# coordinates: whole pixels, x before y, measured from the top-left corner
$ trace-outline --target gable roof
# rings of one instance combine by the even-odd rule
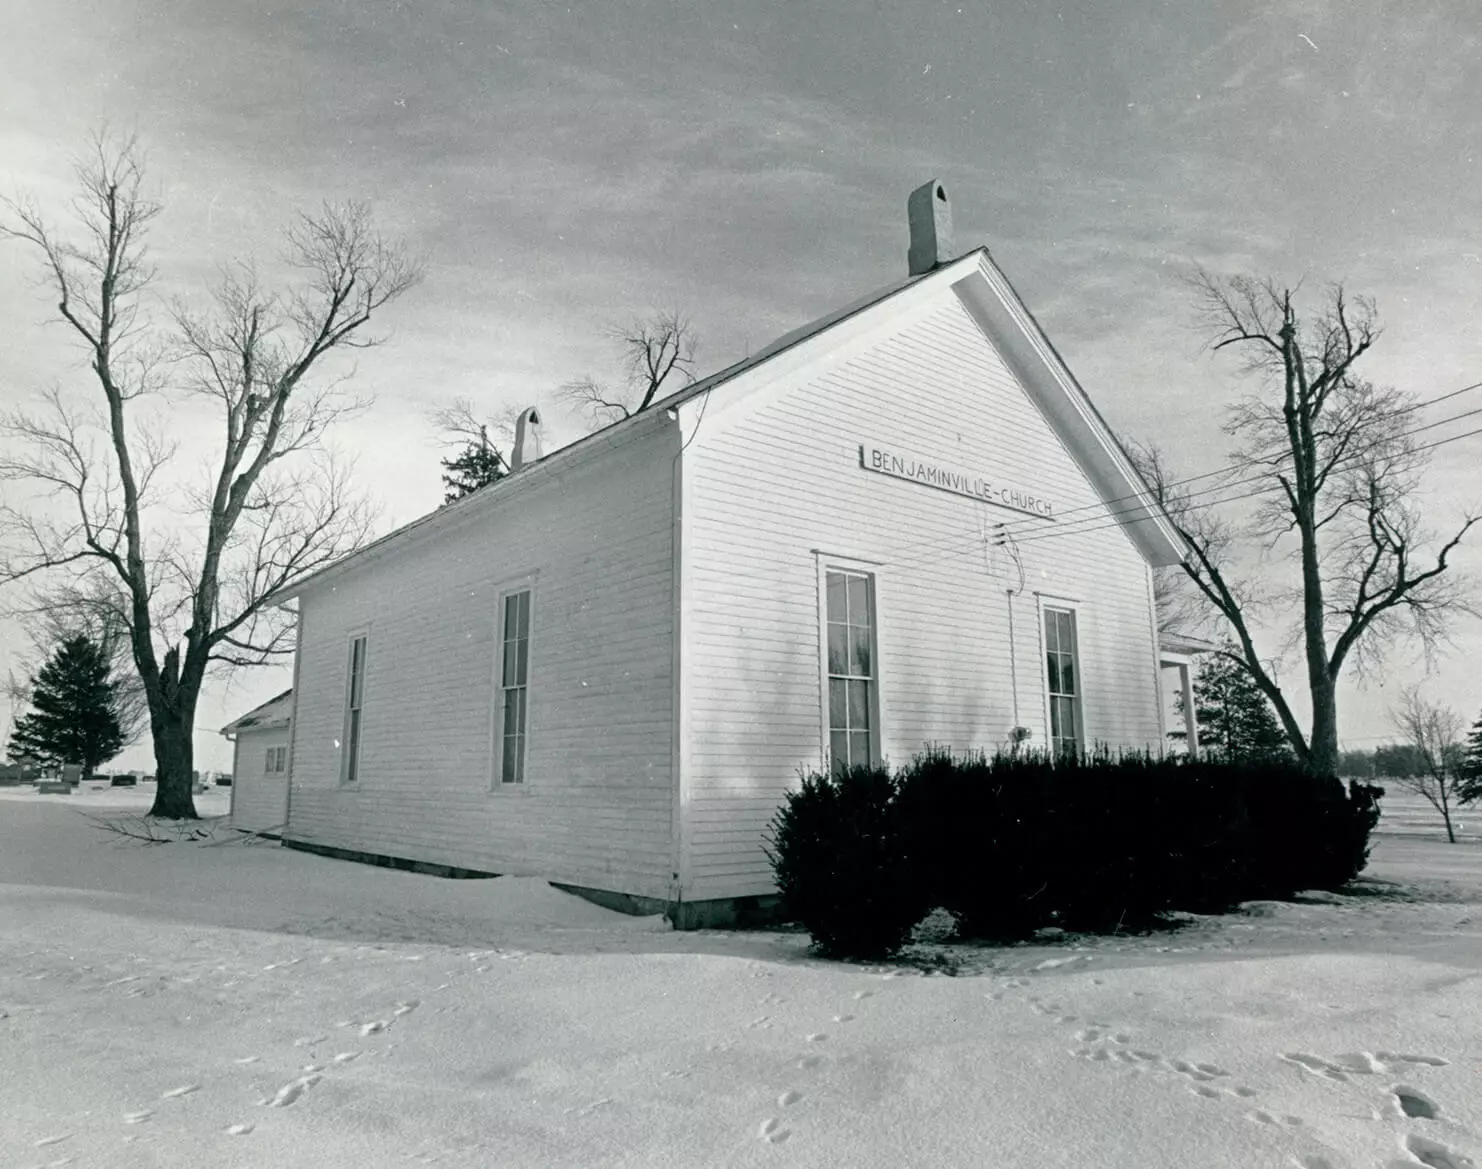
[[[283,588],[267,599],[279,605],[325,579],[366,561],[413,532],[432,531],[504,501],[533,478],[625,441],[616,437],[665,417],[667,412],[754,371],[857,316],[896,300],[950,286],[1038,403],[1105,500],[1116,501],[1113,510],[1141,552],[1153,565],[1179,564],[1186,552],[1173,524],[1111,430],[988,251],[980,246],[930,272],[899,279],[781,336],[753,354],[656,401],[645,410],[619,420],[395,530],[330,565]]]
[[[247,731],[255,731],[275,728],[288,725],[291,721],[293,710],[293,689],[288,689],[222,727],[219,733],[225,736]]]

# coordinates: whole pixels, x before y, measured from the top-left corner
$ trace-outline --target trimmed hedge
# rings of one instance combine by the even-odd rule
[[[1289,897],[1306,888],[1340,888],[1364,868],[1382,789],[1314,775],[1292,762],[1249,764],[1132,755],[1050,759],[1039,755],[959,756],[931,749],[894,775],[882,768],[853,770],[843,776],[808,774],[774,819],[772,863],[785,908],[827,953],[874,958],[897,950],[926,911],[940,907],[957,915],[964,936],[1003,940],[1025,937],[1048,925],[1091,933],[1146,927],[1173,910],[1220,913],[1246,900]]]

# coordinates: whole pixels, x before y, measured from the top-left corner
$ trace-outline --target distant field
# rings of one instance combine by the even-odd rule
[[[1441,815],[1424,797],[1404,789],[1395,781],[1377,780],[1387,790],[1381,804],[1382,814],[1377,831],[1386,835],[1445,839],[1445,829]],[[1452,808],[1452,821],[1459,840],[1482,842],[1482,804],[1475,804],[1469,807]]]

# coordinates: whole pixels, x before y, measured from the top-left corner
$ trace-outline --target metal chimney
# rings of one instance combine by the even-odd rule
[[[511,472],[517,471],[528,463],[537,461],[543,456],[540,430],[541,420],[536,407],[529,407],[520,413],[515,424],[515,440],[510,465]]]
[[[911,276],[922,275],[951,260],[953,251],[951,210],[945,189],[939,180],[934,179],[911,192],[907,204],[910,239],[908,255],[908,271]]]

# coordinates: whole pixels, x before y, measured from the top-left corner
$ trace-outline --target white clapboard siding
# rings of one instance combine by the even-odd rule
[[[1051,499],[1058,514],[1102,503],[1095,489],[951,289],[943,288],[931,303],[875,342],[728,406],[721,390],[684,456],[682,809],[687,900],[766,894],[774,888],[763,849],[768,823],[800,769],[820,765],[823,746],[816,550],[875,563],[883,749],[891,763],[902,763],[928,743],[990,750],[1006,741],[1016,718],[1045,745],[1047,717],[1036,591],[1077,601],[1086,737],[1118,745],[1158,744],[1161,734],[1149,577],[1145,561],[1120,527],[1022,545],[1023,592],[1014,599],[1015,654],[1009,654],[1009,588],[1020,587],[1020,571],[1003,549],[984,550],[983,528],[1000,520],[1032,525],[1032,517],[861,469],[859,445],[869,443],[994,475]]]
[[[288,747],[291,729],[284,725],[261,730],[239,731],[235,742],[230,821],[232,827],[244,831],[282,835],[288,803],[288,771],[270,773],[266,772],[267,752],[270,748]]]
[[[314,583],[303,596],[289,839],[492,872],[523,874],[643,896],[668,896],[674,871],[673,706],[673,481],[677,442],[673,427],[639,426],[603,450],[519,474],[545,476],[499,498],[466,501],[455,524],[399,537],[366,565]],[[500,593],[509,583],[533,571],[527,782],[521,786],[493,784],[492,738]],[[341,754],[350,638],[363,630],[367,641],[360,778],[353,786],[341,783]]]

